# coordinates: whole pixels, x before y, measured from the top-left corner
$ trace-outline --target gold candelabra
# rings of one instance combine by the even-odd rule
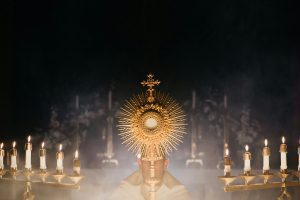
[[[56,155],[57,163],[56,170],[47,170],[46,165],[46,149],[44,149],[44,142],[43,142],[39,151],[40,161],[40,170],[33,170],[31,164],[31,157],[32,145],[30,142],[30,135],[28,141],[25,146],[26,155],[25,156],[25,170],[18,170],[17,165],[17,155],[16,142],[13,142],[13,147],[10,151],[9,157],[10,165],[8,169],[4,169],[3,159],[5,154],[3,148],[3,143],[1,143],[0,148],[0,181],[17,182],[25,182],[25,191],[23,194],[23,200],[34,200],[35,196],[32,192],[32,185],[41,184],[49,186],[53,188],[68,189],[80,189],[80,181],[85,177],[80,175],[80,162],[77,150],[75,153],[73,164],[73,174],[66,174],[63,170],[63,164],[64,154],[62,151],[62,145],[60,145],[60,148]]]
[[[282,144],[280,145],[281,161],[280,171],[276,173],[271,173],[269,165],[269,160],[270,152],[267,140],[265,140],[265,146],[262,151],[263,159],[263,170],[261,174],[254,175],[251,171],[250,163],[251,157],[251,153],[248,151],[249,149],[248,145],[246,145],[246,150],[244,154],[244,165],[245,165],[243,174],[236,176],[231,176],[231,161],[229,155],[229,151],[227,148],[225,153],[224,162],[224,176],[219,176],[218,178],[225,183],[224,190],[226,192],[242,191],[255,190],[260,190],[276,188],[281,188],[280,192],[278,196],[277,200],[282,200],[286,199],[291,200],[292,198],[291,194],[288,191],[288,187],[300,187],[300,168],[298,166],[298,171],[292,170],[287,170],[286,154],[287,154],[287,145],[283,143],[285,142],[285,138],[283,136],[282,140]],[[233,182],[238,179],[243,180],[244,184],[233,184]],[[300,166],[300,145],[298,150],[299,158],[299,166]],[[274,181],[274,177],[278,177],[282,181]],[[260,182],[255,182],[252,180],[259,178]],[[294,180],[293,177],[298,177],[297,181]]]

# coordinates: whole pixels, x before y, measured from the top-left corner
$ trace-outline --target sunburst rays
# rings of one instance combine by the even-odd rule
[[[160,92],[156,92],[155,97],[155,101],[152,103],[147,102],[147,96],[144,94],[134,95],[131,99],[127,100],[121,110],[118,127],[120,132],[119,134],[124,143],[129,150],[137,154],[140,153],[143,158],[161,158],[175,149],[182,142],[183,136],[185,133],[185,116],[182,109],[179,104],[170,97],[170,96]],[[157,127],[149,129],[145,124],[145,120],[151,118],[157,122]]]

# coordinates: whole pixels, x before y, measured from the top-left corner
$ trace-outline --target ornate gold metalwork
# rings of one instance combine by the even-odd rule
[[[262,178],[263,182],[264,183],[255,183],[253,184],[249,182],[257,176],[244,174],[235,178],[241,178],[245,180],[245,184],[243,185],[229,185],[234,181],[235,177],[229,176],[220,176],[219,179],[225,183],[224,190],[226,192],[242,191],[255,190],[269,189],[276,188],[281,188],[281,190],[278,196],[277,200],[283,200],[285,199],[290,200],[293,198],[292,197],[286,188],[291,187],[299,187],[300,185],[300,181],[288,181],[287,178],[294,175],[294,176],[299,177],[300,175],[300,171],[288,173],[285,169],[284,171],[280,171],[277,175],[280,179],[281,177],[281,182],[273,182],[269,181],[274,177],[274,174],[270,173],[265,173],[261,175],[257,175]]]
[[[160,81],[159,80],[155,80],[153,79],[154,75],[152,74],[147,75],[148,78],[147,81],[143,81],[140,83],[144,86],[147,86],[148,88],[147,90],[148,94],[147,101],[150,103],[154,102],[155,98],[154,97],[154,91],[153,87],[160,84]]]
[[[129,149],[131,151],[137,154],[141,154],[141,158],[145,160],[157,160],[164,157],[177,147],[177,145],[182,142],[183,134],[185,134],[185,116],[180,106],[171,97],[160,92],[153,92],[155,91],[153,87],[161,83],[158,80],[154,81],[152,73],[148,75],[148,80],[140,83],[144,86],[148,86],[147,93],[134,96],[129,100],[125,104],[121,109],[120,118],[118,128],[119,126],[120,135],[123,142]]]

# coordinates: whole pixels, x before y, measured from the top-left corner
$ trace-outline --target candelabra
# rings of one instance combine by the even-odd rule
[[[17,182],[25,182],[25,191],[23,194],[23,200],[34,200],[35,196],[32,192],[32,185],[41,184],[49,186],[53,188],[70,189],[80,189],[80,182],[84,177],[80,175],[80,161],[78,155],[78,151],[75,152],[73,163],[73,173],[69,175],[63,171],[63,164],[64,154],[62,151],[62,145],[60,145],[60,148],[56,155],[57,163],[56,170],[48,170],[46,167],[46,149],[44,148],[44,144],[43,142],[39,151],[40,161],[40,170],[33,170],[31,164],[31,157],[32,145],[30,142],[30,135],[28,141],[25,146],[26,155],[25,156],[25,170],[18,170],[17,165],[17,155],[16,142],[13,142],[13,147],[10,151],[9,155],[10,165],[8,170],[4,168],[3,160],[4,156],[3,143],[1,143],[0,150],[0,181]]]
[[[246,150],[244,154],[244,173],[238,176],[231,176],[231,161],[229,155],[229,151],[230,150],[226,149],[226,153],[224,159],[224,176],[219,176],[219,179],[224,182],[225,186],[223,187],[225,192],[243,191],[252,190],[259,190],[275,188],[281,188],[280,192],[277,199],[280,200],[286,199],[291,200],[292,198],[291,194],[287,191],[288,187],[300,187],[300,168],[298,166],[298,171],[292,170],[287,170],[286,154],[287,154],[287,145],[283,143],[285,142],[285,138],[283,136],[282,140],[282,144],[280,146],[281,162],[280,171],[275,173],[271,173],[269,165],[270,148],[266,145],[269,143],[265,139],[265,146],[262,151],[263,159],[263,170],[261,174],[254,175],[251,171],[250,162],[251,158],[251,154],[248,150],[250,149],[247,144],[245,148]],[[244,184],[232,184],[237,179],[243,180]],[[253,179],[259,178],[261,181],[258,183],[253,183]],[[299,166],[300,166],[300,145],[298,149],[299,159]],[[273,181],[275,177],[279,177],[281,181]],[[292,177],[297,177],[298,179],[296,182]]]

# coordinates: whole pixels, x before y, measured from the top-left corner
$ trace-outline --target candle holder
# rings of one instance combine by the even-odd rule
[[[218,178],[222,181],[224,182],[225,186],[229,186],[237,177],[235,176],[231,176],[229,172],[228,174],[227,174],[224,176],[219,176]]]
[[[240,175],[240,176],[244,181],[245,185],[248,185],[255,177],[255,175],[251,174],[251,171],[245,171],[244,174]]]
[[[39,173],[37,174],[42,182],[45,183],[46,179],[49,175],[49,174],[46,169],[40,169]]]
[[[33,176],[34,171],[30,169],[25,169],[23,172],[23,174],[26,178],[27,181],[30,181],[32,174]]]
[[[52,175],[53,177],[57,182],[57,183],[61,184],[62,179],[66,176],[63,172],[63,170],[56,170],[56,173]]]
[[[269,170],[266,171],[264,171],[263,174],[259,175],[259,177],[263,180],[264,184],[267,184],[269,180],[273,178],[274,174],[272,172],[271,174]]]
[[[75,184],[77,184],[85,177],[80,175],[74,174],[73,175],[69,175],[68,178],[72,180],[71,181]]]
[[[16,179],[19,174],[19,170],[18,170],[15,168],[10,168],[9,173],[11,177],[12,177],[15,181]]]
[[[6,170],[1,168],[0,169],[0,178],[1,178],[6,174]]]

